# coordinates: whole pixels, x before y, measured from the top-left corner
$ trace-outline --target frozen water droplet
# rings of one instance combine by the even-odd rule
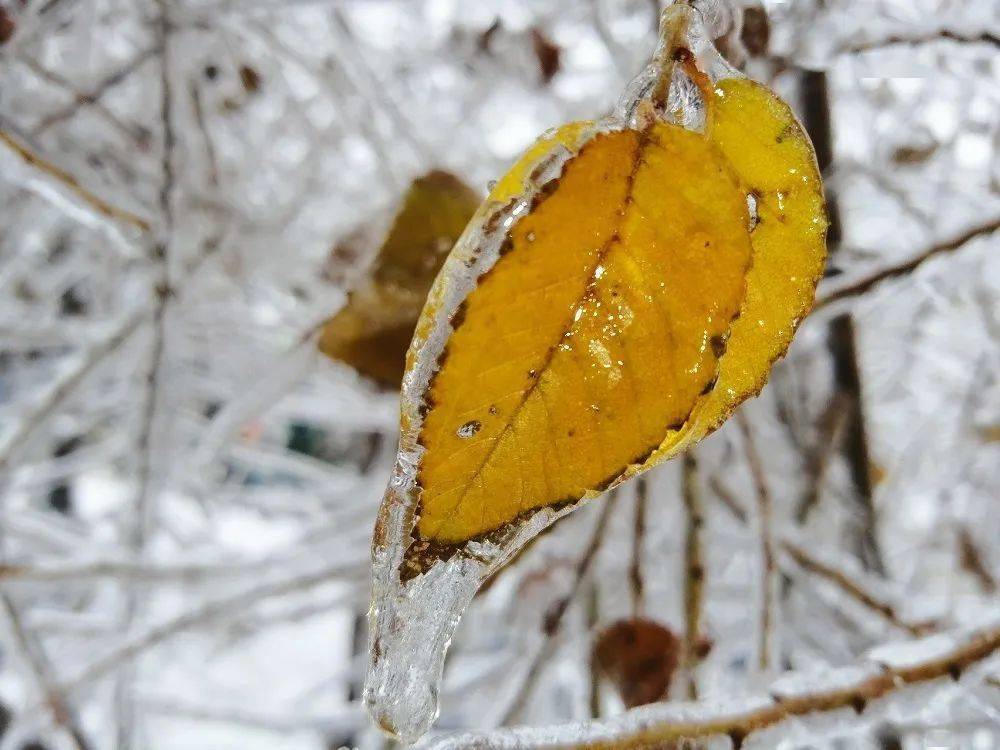
[[[497,180],[490,180],[487,184],[487,189],[492,192],[495,188],[497,184]]]
[[[536,236],[534,232],[530,231],[526,234],[525,239],[529,242],[534,242],[536,238]]]
[[[461,438],[472,438],[481,428],[481,422],[477,420],[470,420],[457,429],[457,435]]]
[[[749,230],[753,231],[759,222],[758,203],[757,196],[753,193],[749,193],[746,198],[749,216]]]

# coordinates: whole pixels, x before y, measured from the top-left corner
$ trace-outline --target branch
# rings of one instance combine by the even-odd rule
[[[872,481],[872,464],[867,434],[861,368],[858,358],[852,315],[840,314],[829,322],[827,347],[833,361],[833,373],[836,389],[845,401],[843,409],[845,422],[841,449],[849,467],[854,500],[859,513],[852,515],[850,527],[852,548],[864,567],[885,577],[886,569],[879,539],[879,518],[876,506]]]
[[[818,422],[818,435],[809,448],[802,448],[806,488],[795,510],[795,520],[801,526],[807,522],[811,513],[819,503],[827,469],[831,460],[840,448],[849,405],[847,395],[839,389],[830,399]]]
[[[197,626],[238,615],[249,607],[264,600],[308,589],[329,582],[356,575],[361,568],[367,568],[367,563],[351,563],[337,562],[313,572],[263,584],[229,597],[210,601],[132,637],[76,675],[57,686],[60,691],[69,694],[129,663],[141,654],[179,634]]]
[[[968,528],[963,526],[958,529],[959,560],[961,568],[972,576],[977,582],[981,590],[988,595],[995,594],[1000,586],[995,576],[991,573],[982,550],[980,550]]]
[[[157,715],[203,722],[237,724],[283,735],[301,732],[305,730],[328,734],[354,734],[367,726],[367,716],[360,701],[345,703],[313,715],[279,715],[247,709],[243,707],[227,708],[206,707],[200,703],[180,701],[170,698],[164,698],[140,696],[138,700],[146,710]]]
[[[582,585],[603,542],[609,518],[618,498],[618,493],[614,492],[603,500],[604,504],[584,553],[577,563],[574,580],[567,594],[553,604],[545,615],[543,625],[543,642],[537,651],[530,665],[520,688],[517,692],[514,701],[503,714],[501,724],[511,724],[520,714],[531,695],[544,665],[553,653],[555,637],[560,631],[565,613],[582,589]]]
[[[758,667],[763,673],[771,669],[774,660],[771,651],[771,643],[774,635],[775,619],[775,607],[776,573],[772,516],[772,500],[764,472],[745,413],[741,411],[737,416],[737,423],[743,435],[745,452],[757,498],[758,527],[760,538],[762,573],[761,584],[762,604],[760,614],[758,653]]]
[[[66,731],[77,750],[90,750],[91,745],[80,728],[71,708],[66,701],[62,691],[52,684],[47,663],[42,656],[35,654],[29,636],[11,599],[7,594],[0,593],[0,614],[6,622],[12,638],[26,665],[30,669],[38,689],[55,722]]]
[[[703,509],[698,483],[698,465],[693,449],[683,455],[682,473],[682,492],[686,517],[684,556],[685,564],[684,587],[684,603],[685,625],[682,647],[682,662],[687,682],[687,697],[692,700],[697,698],[697,683],[694,672],[700,661],[701,623],[703,613],[705,568],[702,551],[702,540],[704,520]]]
[[[964,34],[948,29],[944,29],[929,34],[909,36],[899,35],[890,36],[883,39],[858,42],[846,45],[841,48],[840,53],[855,54],[887,47],[900,45],[913,46],[947,40],[962,43],[974,44],[979,43],[1000,46],[1000,37],[990,32],[984,32],[977,34]]]
[[[631,587],[631,602],[633,618],[641,615],[643,610],[644,583],[642,571],[642,556],[645,531],[646,508],[648,500],[648,480],[646,476],[640,476],[636,481],[636,495],[632,553],[629,571],[629,579]]]
[[[937,623],[929,621],[911,623],[899,617],[894,606],[886,602],[857,582],[843,571],[821,561],[807,553],[802,547],[785,538],[781,544],[783,550],[803,569],[831,583],[870,610],[881,616],[886,622],[915,636],[929,635],[937,630]]]
[[[46,116],[34,127],[32,134],[37,136],[57,124],[73,117],[82,107],[89,106],[96,108],[109,121],[141,146],[143,141],[142,132],[124,123],[113,113],[100,103],[101,98],[109,91],[124,81],[147,61],[161,52],[157,45],[144,50],[123,67],[103,79],[87,93],[78,92],[70,81],[57,74],[47,70],[34,61],[26,61],[27,65],[38,75],[72,94],[75,99],[64,107]]]
[[[1000,228],[1000,219],[993,219],[971,228],[953,238],[932,246],[908,260],[874,273],[857,281],[819,295],[813,307],[813,313],[833,303],[867,293],[884,281],[911,274],[929,260],[939,255],[947,254],[959,249],[974,239],[991,234]]]
[[[671,741],[728,736],[737,749],[753,733],[808,714],[852,708],[862,713],[871,702],[889,696],[905,687],[946,678],[959,679],[966,670],[1000,650],[1000,621],[976,629],[951,633],[946,640],[939,637],[925,639],[926,655],[914,660],[890,663],[877,650],[869,653],[855,666],[833,670],[810,682],[821,686],[812,690],[800,687],[783,691],[777,683],[770,694],[747,698],[743,709],[713,703],[660,703],[630,711],[613,719],[590,723],[583,733],[579,723],[536,728],[506,729],[487,734],[466,734],[445,738],[430,746],[430,750],[494,750],[560,748],[564,750],[643,748],[659,747]]]
[[[102,217],[127,224],[145,233],[149,231],[150,225],[148,220],[129,211],[117,207],[82,186],[75,176],[44,159],[27,146],[21,143],[13,136],[4,130],[0,130],[0,141],[27,165],[35,169],[56,182],[71,193],[75,198]]]
[[[894,606],[870,590],[867,585],[860,583],[849,573],[828,562],[822,561],[804,548],[800,542],[788,535],[784,535],[778,539],[778,547],[789,555],[798,565],[804,571],[823,578],[836,586],[845,594],[892,625],[914,635],[923,635],[936,631],[939,624],[931,622],[910,622],[898,616]],[[723,493],[719,497],[728,497],[725,505],[740,523],[746,525],[748,521],[748,514],[717,477],[710,481],[716,494]]]
[[[111,560],[100,560],[80,563],[58,564],[40,564],[0,563],[0,585],[7,582],[60,583],[98,580],[107,578],[120,579],[127,583],[141,584],[156,583],[184,583],[261,574],[282,561],[272,558],[257,561],[212,565],[190,564],[157,565],[138,562]]]
[[[22,418],[18,426],[4,444],[0,445],[0,473],[5,473],[12,458],[29,442],[36,432],[63,404],[90,372],[109,355],[118,349],[146,319],[146,311],[141,311],[127,319],[115,333],[89,351],[81,361],[57,380],[37,406]]]

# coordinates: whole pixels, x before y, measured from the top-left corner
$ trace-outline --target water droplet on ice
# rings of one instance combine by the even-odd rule
[[[495,188],[497,184],[497,180],[490,180],[487,184],[487,189],[492,192]]]
[[[476,434],[481,428],[481,422],[477,420],[472,420],[467,422],[457,429],[457,435],[461,438],[470,438]]]

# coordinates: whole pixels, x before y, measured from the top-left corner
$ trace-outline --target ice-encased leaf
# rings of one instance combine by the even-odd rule
[[[734,75],[706,40],[696,10],[674,6],[663,13],[662,42],[652,67],[640,75],[615,115],[599,122],[572,123],[542,138],[496,186],[456,245],[430,292],[410,349],[403,389],[400,451],[373,540],[375,571],[371,661],[365,700],[379,726],[409,741],[425,731],[435,716],[443,658],[460,616],[481,583],[538,531],[582,503],[699,440],[760,387],[774,358],[783,352],[812,294],[822,260],[822,193],[808,141],[784,104],[763,88],[721,78]],[[751,194],[785,212],[757,242],[749,212]],[[734,367],[726,369],[727,343],[743,315],[752,330]],[[751,255],[773,253],[768,273],[749,275]],[[738,136],[760,118],[760,136]],[[768,299],[773,290],[791,297],[788,305]]]

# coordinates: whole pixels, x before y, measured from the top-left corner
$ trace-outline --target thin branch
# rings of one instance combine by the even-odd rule
[[[687,682],[687,697],[692,700],[697,698],[697,683],[694,672],[700,660],[701,623],[704,605],[705,579],[705,567],[702,550],[704,515],[699,487],[698,464],[694,452],[690,450],[683,456],[682,473],[682,492],[686,516],[684,557],[685,561],[684,584],[684,602],[685,624],[682,647],[682,662]]]
[[[588,702],[591,720],[601,717],[601,696],[600,673],[592,663],[589,672],[589,698]],[[587,633],[595,632],[600,619],[600,588],[597,581],[591,581],[590,588],[590,594],[587,601]]]
[[[325,317],[306,328],[294,342],[268,366],[262,368],[250,382],[246,384],[238,396],[228,401],[201,431],[197,443],[192,451],[192,477],[196,480],[204,474],[231,440],[248,421],[257,416],[299,381],[318,356],[316,342],[323,325],[329,318]]]
[[[833,362],[833,374],[836,388],[844,400],[844,429],[842,451],[848,464],[857,512],[850,515],[850,546],[864,566],[884,577],[886,569],[879,539],[879,516],[876,508],[872,478],[872,463],[866,425],[861,366],[858,358],[853,320],[848,312],[830,320],[827,345]]]
[[[744,449],[754,486],[757,503],[757,517],[761,559],[761,584],[762,605],[760,609],[760,616],[758,650],[758,667],[763,672],[769,671],[773,665],[772,642],[774,637],[776,600],[775,593],[777,587],[772,514],[772,500],[761,461],[755,445],[750,426],[744,412],[737,414],[737,422],[743,436]]]
[[[0,143],[2,143],[26,164],[58,183],[89,208],[105,218],[124,223],[136,228],[143,232],[149,231],[150,225],[148,220],[129,211],[117,207],[82,186],[75,176],[46,160],[6,131],[0,129]]]
[[[236,616],[248,608],[262,601],[315,587],[321,584],[340,580],[349,576],[356,576],[360,569],[367,567],[364,563],[349,563],[337,562],[313,572],[296,575],[292,577],[263,584],[229,597],[210,601],[130,638],[109,653],[94,662],[75,676],[57,686],[63,692],[69,694],[131,662],[140,655],[181,633],[198,626]]]
[[[205,150],[205,159],[207,166],[207,176],[210,187],[216,190],[219,186],[219,176],[218,161],[214,142],[206,124],[204,109],[200,89],[196,82],[193,80],[189,82],[189,92],[194,118],[202,137]]]
[[[31,583],[51,583],[86,582],[104,579],[120,579],[128,584],[174,583],[189,583],[253,575],[258,576],[282,561],[273,557],[244,563],[222,563],[215,565],[193,564],[160,564],[110,560],[100,560],[82,563],[38,564],[0,563],[0,585],[8,582]]]
[[[0,593],[0,613],[6,622],[12,638],[26,665],[30,669],[38,689],[56,724],[65,730],[77,750],[90,750],[91,745],[82,731],[72,709],[67,702],[62,691],[52,684],[49,667],[42,655],[36,655],[28,632],[25,628],[11,598],[5,593]]]
[[[642,569],[642,563],[643,545],[645,536],[646,514],[646,509],[648,501],[648,480],[645,475],[639,477],[636,482],[635,508],[632,551],[629,574],[631,597],[631,606],[633,617],[640,617],[643,611],[643,605],[644,583]]]
[[[934,33],[910,36],[898,35],[891,36],[881,39],[851,43],[841,48],[840,53],[853,54],[894,46],[914,46],[947,40],[961,43],[974,44],[987,44],[1000,47],[1000,38],[995,34],[985,31],[978,34],[965,34],[949,29],[943,29]]]
[[[157,266],[156,299],[153,310],[153,338],[147,381],[148,386],[142,415],[137,447],[139,459],[136,499],[136,521],[131,533],[133,546],[140,549],[144,543],[148,518],[149,495],[151,491],[154,429],[160,408],[160,388],[165,358],[165,319],[169,302],[173,293],[170,287],[169,245],[174,224],[172,201],[175,179],[173,160],[176,138],[173,123],[173,92],[170,71],[171,62],[170,37],[172,29],[168,6],[165,0],[157,0],[158,13],[157,26],[158,47],[161,57],[160,95],[160,111],[163,133],[163,146],[161,158],[162,181],[159,193],[159,203],[162,225],[162,237],[153,248],[153,260]]]
[[[4,444],[0,448],[0,473],[6,470],[13,456],[25,447],[39,429],[52,415],[58,411],[77,387],[106,357],[119,349],[147,318],[144,310],[127,318],[117,331],[92,349],[75,366],[60,377],[34,409],[20,420],[19,425]]]
[[[746,510],[736,498],[730,489],[725,485],[717,474],[710,477],[707,484],[714,494],[740,524],[745,525],[749,522],[748,514]]]
[[[71,93],[75,97],[72,102],[42,119],[32,130],[32,134],[36,136],[40,135],[50,128],[75,116],[81,108],[89,106],[97,109],[102,115],[140,145],[142,141],[142,131],[123,122],[112,112],[105,107],[100,101],[106,93],[123,82],[149,60],[161,52],[157,45],[141,52],[128,63],[99,82],[87,93],[78,92],[67,79],[42,67],[33,61],[25,61],[33,71],[50,82]]]
[[[593,562],[604,540],[606,530],[613,508],[617,505],[618,493],[613,492],[603,500],[604,505],[592,532],[589,542],[577,564],[573,581],[567,594],[553,604],[545,615],[543,623],[543,642],[536,652],[512,703],[503,714],[501,724],[512,724],[523,710],[531,696],[545,664],[554,652],[555,639],[561,628],[565,614],[582,589]]]
[[[912,258],[899,264],[883,269],[854,282],[819,295],[813,308],[813,313],[836,302],[862,295],[872,290],[884,281],[897,278],[911,274],[932,258],[953,252],[963,247],[974,239],[991,234],[1000,228],[1000,219],[993,219],[973,227],[950,239],[934,245],[919,253]]]
[[[905,631],[914,636],[928,635],[938,630],[937,623],[932,621],[914,622],[905,621],[898,615],[894,606],[880,598],[845,572],[817,559],[798,544],[784,538],[781,543],[782,548],[802,569],[831,583],[855,600],[878,615],[890,624]]]
[[[961,526],[958,531],[959,560],[961,568],[972,576],[977,582],[983,593],[989,595],[995,594],[1000,586],[996,578],[990,571],[983,553],[979,548],[968,528]]]
[[[929,641],[926,656],[905,663],[886,664],[875,651],[868,654],[858,665],[844,669],[842,682],[832,678],[818,689],[776,690],[771,694],[748,697],[743,711],[727,706],[694,704],[696,712],[692,712],[692,704],[656,704],[628,712],[616,718],[590,724],[583,739],[579,723],[544,727],[500,730],[487,734],[466,734],[445,738],[430,747],[434,750],[456,750],[473,747],[483,750],[517,747],[523,749],[559,748],[566,750],[644,748],[659,747],[671,741],[727,736],[737,749],[752,734],[793,719],[821,712],[829,712],[850,708],[862,713],[873,701],[889,696],[905,687],[947,678],[958,679],[968,670],[1000,650],[1000,623],[993,623],[974,630],[949,634],[947,649]]]
[[[226,708],[207,707],[200,703],[140,696],[138,700],[144,709],[157,715],[205,722],[235,724],[284,735],[308,731],[349,735],[364,728],[367,723],[367,716],[360,700],[339,705],[315,715],[277,715],[255,710],[248,710],[244,707]]]
[[[175,221],[172,200],[175,187],[174,156],[176,141],[173,119],[173,87],[171,77],[172,56],[171,39],[173,28],[167,0],[156,0],[157,13],[155,30],[160,60],[160,116],[162,128],[161,181],[159,193],[160,234],[152,248],[151,259],[155,269],[155,299],[152,315],[152,340],[146,379],[147,387],[143,404],[136,450],[138,461],[132,525],[128,532],[128,543],[135,555],[141,558],[144,553],[152,524],[154,462],[157,451],[153,438],[163,431],[157,428],[162,406],[162,385],[167,358],[166,317],[172,292],[170,254]],[[127,747],[133,746],[136,718],[134,691],[136,664],[129,658],[128,664],[116,677],[115,692],[118,744]],[[125,597],[124,626],[130,629],[142,602],[142,590],[130,586]]]
[[[852,574],[826,561],[822,561],[804,548],[800,542],[787,535],[782,535],[777,541],[777,546],[798,564],[801,570],[823,578],[838,587],[842,592],[867,609],[884,619],[891,625],[914,635],[923,635],[936,632],[939,624],[930,622],[909,622],[898,615],[894,606],[873,592],[865,585],[857,581]],[[749,519],[746,511],[730,492],[717,480],[713,483],[717,495],[720,490],[730,499],[724,504],[741,524],[747,524]],[[778,563],[784,571],[785,567],[779,558]]]
[[[803,459],[806,489],[799,501],[795,511],[796,522],[801,526],[806,523],[812,511],[818,506],[822,493],[825,475],[831,459],[836,455],[842,442],[842,433],[846,422],[847,408],[847,396],[841,391],[837,391],[829,401],[818,423],[819,433],[810,449],[804,451]]]

